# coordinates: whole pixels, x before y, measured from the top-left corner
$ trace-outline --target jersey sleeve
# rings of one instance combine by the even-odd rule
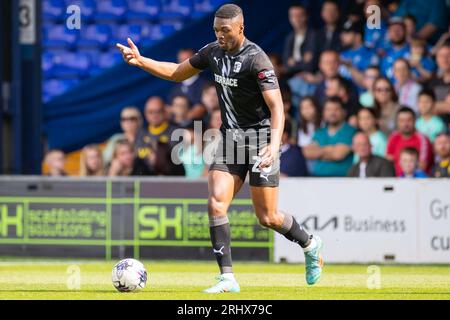
[[[269,90],[274,89],[279,89],[278,79],[277,78],[272,64],[269,58],[264,52],[259,52],[261,53],[256,54],[253,61],[251,69],[252,74],[256,77],[256,80],[261,91]]]
[[[209,67],[209,61],[208,56],[211,50],[211,44],[208,44],[202,48],[194,55],[189,59],[190,64],[195,68],[201,70],[203,70]]]

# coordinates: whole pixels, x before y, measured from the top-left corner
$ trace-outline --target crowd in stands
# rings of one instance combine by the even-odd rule
[[[308,8],[300,4],[291,6],[287,15],[293,31],[285,38],[283,55],[269,54],[280,83],[286,119],[281,148],[281,176],[346,177],[409,177],[413,178],[436,177],[450,177],[450,43],[449,8],[445,0],[435,0],[432,5],[426,0],[390,1],[388,6],[381,0],[354,0],[345,17],[336,1],[324,0],[321,8],[322,28],[315,30],[308,23]],[[193,178],[205,176],[208,168],[202,156],[202,139],[194,139],[194,120],[201,120],[204,128],[219,128],[221,123],[219,103],[214,85],[207,75],[200,74],[174,86],[168,97],[149,97],[142,115],[138,108],[131,106],[124,107],[120,116],[122,132],[111,136],[104,151],[95,145],[87,145],[81,153],[80,176],[172,175]],[[179,155],[181,164],[174,164],[170,157],[173,146],[170,137],[176,128],[185,128],[190,134],[190,146]],[[64,175],[64,153],[52,149],[45,158],[50,175]],[[369,16],[367,9],[371,5],[377,5],[381,10],[381,19],[377,28],[372,29],[366,21]],[[190,48],[179,51],[178,60],[183,61],[195,53]]]

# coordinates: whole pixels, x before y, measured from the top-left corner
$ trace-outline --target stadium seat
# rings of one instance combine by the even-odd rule
[[[127,1],[129,9],[125,15],[127,20],[131,22],[140,21],[155,21],[158,19],[161,8],[160,7],[160,0],[129,0]]]
[[[182,27],[178,24],[158,24],[160,25],[155,25],[152,29],[151,38],[152,40],[157,41],[165,38],[169,36]]]
[[[49,21],[60,22],[64,20],[64,17],[66,13],[66,6],[64,0],[44,0],[42,4],[42,10],[43,20],[45,21]]]
[[[89,76],[94,76],[99,74],[105,71],[105,70],[123,62],[123,59],[121,54],[118,50],[112,49],[109,51],[98,53],[94,56],[91,56],[91,62],[92,62],[89,73]]]
[[[111,36],[111,29],[109,25],[102,24],[100,25],[89,25],[85,27],[80,30],[80,38],[78,41],[78,47],[92,47],[105,48],[109,45]]]
[[[67,79],[63,80],[59,79],[50,79],[43,82],[43,98],[44,102],[47,102],[52,99],[52,98],[62,94],[79,83],[79,81],[75,79]]]
[[[192,2],[189,0],[162,0],[162,11],[160,15],[160,21],[164,22],[171,21],[182,21],[188,19],[192,11]]]
[[[70,79],[75,78],[86,78],[89,74],[89,69],[91,64],[89,56],[87,54],[78,52],[74,53],[66,51],[67,52],[62,51],[59,53],[54,55],[53,61],[54,65],[53,70],[53,75],[57,78],[65,78]]]
[[[73,49],[75,46],[79,36],[80,30],[70,30],[64,25],[57,25],[45,25],[43,29],[43,43],[45,47],[60,47],[66,49]]]
[[[76,5],[80,7],[81,11],[81,15],[82,23],[87,22],[89,23],[93,21],[96,10],[96,2],[93,0],[66,0],[66,7],[70,6],[71,5]]]
[[[110,41],[110,46],[114,46],[117,42],[126,44],[126,41],[127,37],[130,37],[136,45],[140,45],[141,43],[142,31],[142,26],[139,24],[130,24],[128,25],[120,25],[117,29],[114,34],[115,37]]]
[[[97,3],[95,18],[96,21],[117,21],[119,22],[123,20],[125,16],[125,14],[128,10],[127,4],[125,0],[99,0],[95,2]]]
[[[191,17],[195,19],[195,18],[199,18],[213,11],[225,2],[224,0],[193,0],[193,12],[191,13]]]

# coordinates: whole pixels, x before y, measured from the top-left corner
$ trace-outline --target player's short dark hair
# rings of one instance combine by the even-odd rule
[[[418,97],[422,96],[423,95],[430,97],[434,103],[436,100],[436,96],[433,90],[426,88],[422,90],[421,90],[418,95]]]
[[[408,113],[412,115],[415,121],[416,117],[416,115],[414,111],[410,107],[406,106],[401,106],[396,115],[396,118],[398,118],[398,116],[402,113]]]
[[[217,11],[216,10],[215,17],[219,18],[228,19],[232,19],[238,16],[243,14],[242,9],[238,6],[234,4],[224,4],[226,5],[222,5]]]
[[[406,147],[401,150],[400,154],[406,154],[414,156],[417,158],[419,158],[419,153],[417,149],[413,147]]]

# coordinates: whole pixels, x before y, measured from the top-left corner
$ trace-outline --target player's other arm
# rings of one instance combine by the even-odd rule
[[[141,55],[137,47],[130,38],[127,39],[129,47],[119,44],[115,45],[119,48],[125,61],[130,65],[138,67],[147,72],[157,77],[167,80],[178,82],[183,81],[199,73],[201,70],[195,68],[190,64],[189,59],[179,64],[175,63],[158,61],[142,56]]]

